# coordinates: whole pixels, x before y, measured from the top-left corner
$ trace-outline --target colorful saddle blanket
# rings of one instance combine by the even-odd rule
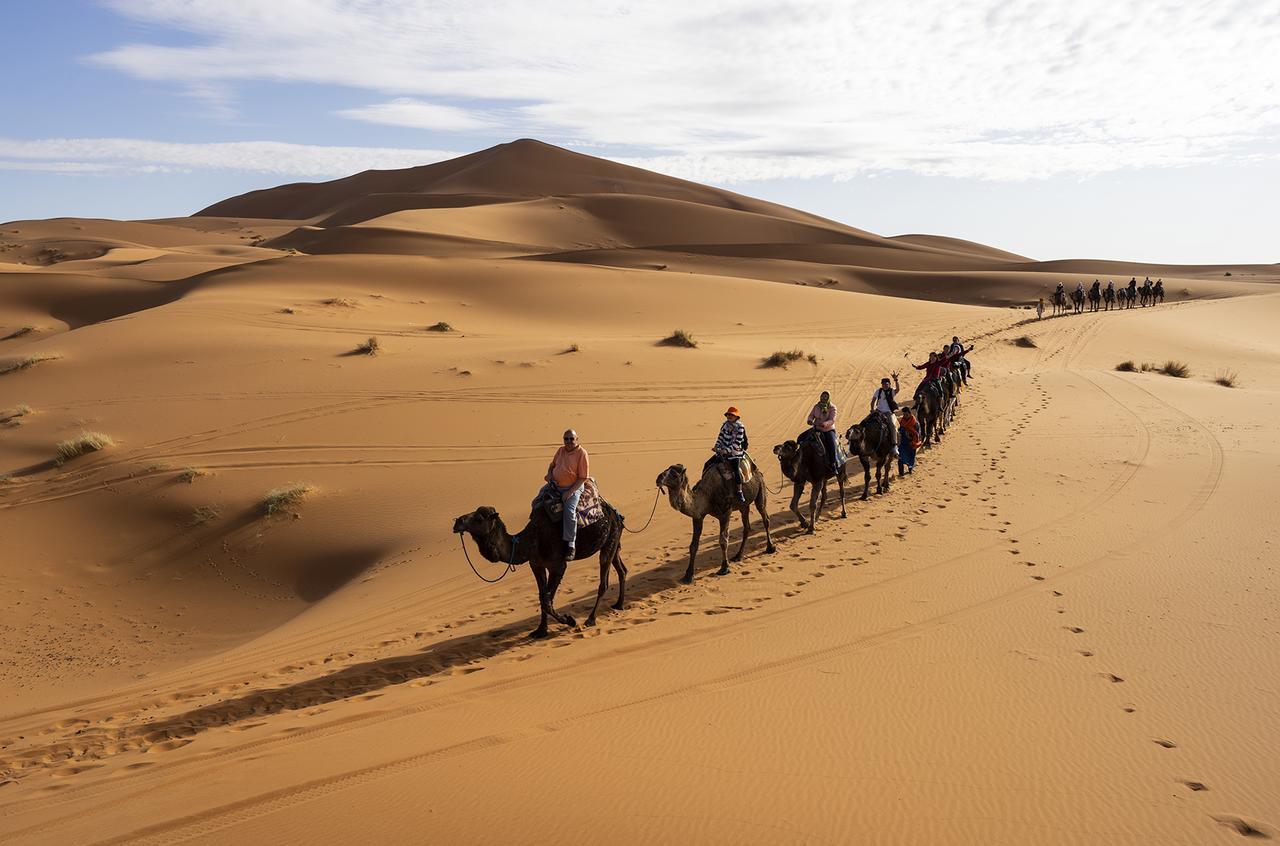
[[[594,524],[604,518],[603,501],[593,478],[589,478],[584,484],[582,493],[578,502],[576,517],[578,527],[583,528]],[[552,521],[559,522],[562,518],[564,506],[559,494],[553,486],[547,484],[540,493],[534,505],[540,505]]]
[[[795,440],[799,445],[811,440],[815,442],[822,450],[825,457],[826,449],[823,440],[819,435],[816,429],[810,428],[798,436]],[[836,441],[837,455],[836,459],[838,464],[842,466],[849,461],[851,457],[844,439],[837,434]]]
[[[750,481],[752,477],[755,465],[748,454],[739,460],[742,479],[744,484]],[[717,460],[714,462],[723,480],[733,483],[734,479],[732,464],[726,460]]]

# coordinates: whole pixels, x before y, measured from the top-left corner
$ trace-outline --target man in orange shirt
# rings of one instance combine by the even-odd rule
[[[563,538],[567,545],[566,561],[574,561],[577,529],[577,507],[583,491],[583,487],[589,476],[589,460],[587,452],[578,442],[577,433],[571,429],[564,432],[563,438],[564,444],[556,452],[545,477],[549,487],[553,486],[562,499],[564,508],[562,520]]]

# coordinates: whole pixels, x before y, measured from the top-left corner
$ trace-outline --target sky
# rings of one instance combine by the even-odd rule
[[[926,232],[974,240],[1040,259],[1086,257],[1186,263],[1280,263],[1275,223],[1280,151],[1280,0],[812,0],[805,2],[622,0],[485,0],[45,0],[7,3],[0,61],[7,96],[0,114],[0,220],[69,216],[141,218],[186,215],[227,196],[288,182],[328,180],[365,169],[421,165],[524,137],[781,202],[885,235]]]

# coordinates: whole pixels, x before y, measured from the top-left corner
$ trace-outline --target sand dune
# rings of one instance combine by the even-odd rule
[[[136,222],[61,219],[0,224],[0,535],[5,541],[0,634],[0,840],[7,842],[539,842],[607,837],[625,842],[1212,843],[1279,835],[1276,690],[1280,681],[1272,509],[1280,440],[1272,424],[1280,392],[1280,279],[1275,268],[1042,262],[943,236],[882,237],[807,214],[530,142],[517,142],[447,163],[251,193],[187,218]],[[474,579],[450,530],[454,517],[487,503],[518,529],[563,427],[580,431],[605,496],[626,515],[627,604],[589,628],[555,628],[547,642],[526,639],[537,618],[533,581],[523,569],[492,587]],[[886,494],[861,502],[862,474],[850,483],[847,521],[831,503],[813,536],[799,533],[771,446],[796,435],[819,391],[831,390],[844,426],[861,418],[879,377],[914,362],[954,334],[975,341],[975,378],[949,435]],[[713,531],[704,538],[694,585],[681,585],[691,525],[654,490],[655,475],[671,463],[700,467],[728,403],[740,406],[768,485],[776,554],[767,556],[757,523],[745,557],[720,579]],[[1035,321],[1022,308],[1060,279],[1162,274],[1174,301],[1155,308]],[[557,601],[581,621],[597,593],[595,562],[574,564]],[[1189,378],[1114,371],[1122,360],[1189,363]],[[57,463],[58,445],[90,432],[110,437],[104,448]],[[268,515],[268,492],[298,486],[300,500]],[[813,354],[779,370],[759,366],[771,352]],[[658,345],[677,326],[694,334],[694,350]]]

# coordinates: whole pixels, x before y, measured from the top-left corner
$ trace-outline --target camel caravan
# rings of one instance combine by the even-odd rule
[[[1148,276],[1140,286],[1134,276],[1126,287],[1115,288],[1114,280],[1108,280],[1104,289],[1100,280],[1096,278],[1087,292],[1082,281],[1068,296],[1063,282],[1059,282],[1051,298],[1052,309],[1051,317],[1069,313],[1080,314],[1087,308],[1090,313],[1120,309],[1133,308],[1136,304],[1142,307],[1153,306],[1166,300],[1162,279],[1158,279],[1153,283]],[[1044,302],[1042,298],[1037,305],[1037,318],[1043,318]]]
[[[974,350],[955,338],[914,368],[925,373],[910,402],[898,403],[898,373],[884,378],[872,395],[867,416],[838,436],[836,407],[824,390],[806,420],[805,432],[773,448],[785,484],[792,484],[790,508],[805,533],[813,534],[827,500],[828,482],[834,480],[839,491],[841,519],[847,517],[845,491],[850,463],[856,458],[865,473],[861,500],[870,498],[874,465],[876,494],[889,493],[894,463],[899,477],[914,472],[917,450],[938,443],[952,421],[971,375],[967,355]],[[608,588],[610,568],[618,575],[618,597],[612,609],[624,608],[627,569],[621,554],[624,516],[602,498],[590,473],[589,455],[571,428],[552,458],[525,526],[513,536],[496,510],[486,505],[455,519],[453,533],[471,536],[485,560],[507,566],[507,573],[528,562],[537,583],[541,618],[531,637],[548,637],[548,620],[573,628],[577,620],[555,609],[556,594],[570,562],[599,555],[600,572],[597,596],[585,625],[595,625],[598,607]],[[719,525],[720,575],[730,574],[730,563],[741,560],[751,533],[750,508],[757,511],[765,534],[765,554],[775,553],[768,508],[769,488],[765,474],[748,453],[749,439],[738,407],[728,407],[711,454],[691,488],[687,467],[674,463],[656,476],[658,495],[666,494],[672,508],[691,519],[692,533],[687,567],[680,581],[691,585],[705,519],[712,516]],[[728,554],[728,533],[734,512],[742,519],[742,540],[731,559]],[[810,494],[805,514],[799,506],[806,487]]]

